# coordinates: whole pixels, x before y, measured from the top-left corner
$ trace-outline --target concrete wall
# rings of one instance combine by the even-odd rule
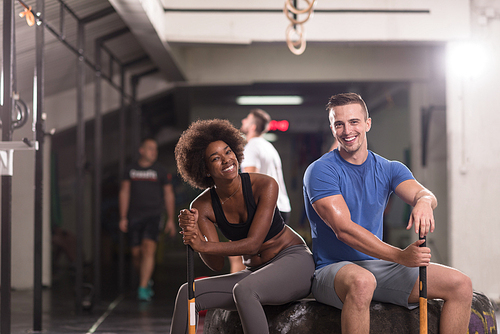
[[[474,35],[476,41],[485,48],[488,58],[484,60],[485,68],[466,77],[449,69],[447,73],[447,97],[448,177],[450,244],[451,264],[462,270],[471,276],[474,287],[494,299],[500,300],[500,282],[497,278],[500,274],[500,249],[498,242],[500,227],[497,208],[500,191],[500,149],[497,126],[500,120],[500,112],[498,104],[498,88],[500,84],[500,22],[498,14],[493,18],[489,18],[480,25],[476,25]],[[448,52],[451,52],[458,42],[449,44]],[[496,13],[499,13],[500,5],[496,0]]]
[[[33,261],[34,253],[34,213],[35,151],[26,151],[22,150],[14,152],[14,174],[12,178],[12,218],[11,222],[12,226],[12,268],[11,266],[12,287],[17,289],[28,288],[32,287],[34,283],[34,265]],[[50,242],[51,238],[50,223],[50,201],[46,200],[43,204],[43,232],[42,259],[43,263],[42,282],[43,285],[50,285],[51,281],[51,274],[50,270],[51,260],[50,252],[51,248]],[[44,154],[44,181],[43,195],[45,199],[50,199],[50,138],[47,138]],[[31,119],[25,126],[15,131],[13,135],[13,140],[18,141],[25,137],[34,141],[33,133],[31,130]]]

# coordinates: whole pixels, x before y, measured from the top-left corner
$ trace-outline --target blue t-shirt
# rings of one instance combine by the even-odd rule
[[[313,254],[317,269],[330,264],[342,261],[370,260],[374,258],[358,251],[337,239],[335,233],[317,214],[312,205],[316,200],[335,195],[342,195],[349,209],[351,216],[351,220],[371,232],[380,239],[382,239],[383,229],[383,214],[391,194],[401,182],[414,178],[409,169],[403,164],[397,161],[390,161],[370,151],[365,162],[360,165],[354,165],[344,160],[337,149],[324,155],[309,166],[304,175],[303,189],[306,213],[310,224],[313,243]]]

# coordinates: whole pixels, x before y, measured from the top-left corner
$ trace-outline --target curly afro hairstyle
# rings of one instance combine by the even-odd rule
[[[194,122],[182,133],[178,142],[175,148],[175,157],[178,171],[182,178],[193,187],[201,189],[205,189],[213,186],[214,182],[212,178],[207,176],[207,169],[205,161],[205,153],[206,149],[210,143],[221,140],[228,144],[236,156],[238,163],[242,162],[244,146],[246,142],[239,130],[234,127],[228,120],[216,119],[211,120],[199,120]]]

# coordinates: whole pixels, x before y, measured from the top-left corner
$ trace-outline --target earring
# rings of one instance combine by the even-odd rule
[[[207,175],[207,177],[210,177],[211,176],[209,172]]]

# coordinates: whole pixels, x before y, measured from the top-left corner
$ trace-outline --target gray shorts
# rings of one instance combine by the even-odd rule
[[[342,267],[348,264],[356,264],[370,271],[375,277],[377,282],[377,286],[373,296],[374,301],[390,303],[413,309],[417,307],[418,303],[409,304],[408,299],[413,288],[418,279],[419,271],[419,267],[407,267],[399,264],[381,260],[364,260],[362,261],[344,261],[332,264],[321,268],[315,271],[315,275],[312,286],[312,292],[315,298],[320,302],[342,309],[343,303],[335,292],[334,285],[335,276]]]

